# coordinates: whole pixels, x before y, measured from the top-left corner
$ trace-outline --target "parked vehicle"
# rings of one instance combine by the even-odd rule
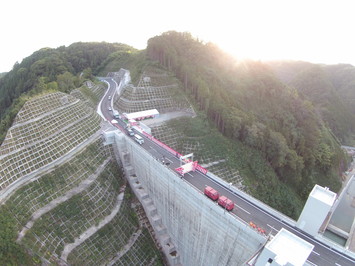
[[[129,135],[130,136],[135,136],[135,134],[131,128],[126,128],[127,132]]]
[[[144,139],[140,136],[137,134],[134,135],[134,140],[140,144],[143,144],[144,143]]]
[[[210,198],[215,201],[219,198],[219,193],[214,189],[212,187],[206,186],[204,190],[204,194]]]
[[[120,119],[120,115],[118,111],[113,109],[113,117],[117,119]]]
[[[218,204],[224,208],[229,211],[233,210],[234,206],[234,205],[233,201],[232,201],[226,197],[224,196],[220,196],[218,200]]]
[[[127,134],[131,136],[132,138],[134,135],[134,133],[131,127],[127,126],[125,128],[127,132]]]
[[[219,192],[211,187],[210,186],[206,186],[204,190],[204,194],[211,199],[215,201],[218,200],[218,205],[219,205],[229,211],[232,211],[234,207],[234,202],[226,197],[227,196],[220,196]]]

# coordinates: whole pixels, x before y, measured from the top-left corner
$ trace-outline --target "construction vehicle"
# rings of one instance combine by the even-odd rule
[[[212,187],[206,186],[204,190],[204,194],[210,198],[215,201],[219,198],[219,193],[214,189]]]
[[[206,186],[204,190],[204,194],[211,199],[215,201],[218,200],[218,205],[219,205],[229,211],[232,211],[234,207],[234,205],[233,201],[229,199],[225,196],[220,196],[219,192],[211,187],[210,186]]]
[[[219,205],[224,208],[228,211],[232,211],[234,207],[234,205],[233,201],[232,201],[226,197],[224,196],[220,196],[218,200],[218,205]]]

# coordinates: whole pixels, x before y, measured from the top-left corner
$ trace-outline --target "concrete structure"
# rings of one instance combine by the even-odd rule
[[[266,237],[258,233],[236,217],[220,207],[182,179],[174,172],[151,156],[148,152],[143,149],[130,138],[117,131],[105,133],[107,143],[115,142],[129,182],[143,205],[170,264],[175,265],[244,265],[266,242]]]
[[[284,265],[287,266],[298,266],[305,265],[307,259],[314,247],[313,245],[300,238],[286,230],[287,229],[282,228],[272,240],[266,244],[257,259],[254,265],[257,266],[273,265],[278,266]]]
[[[154,238],[158,239],[170,265],[244,265],[251,262],[253,263],[264,246],[262,243],[266,241],[266,235],[258,230],[264,228],[266,233],[270,235],[284,228],[313,245],[315,250],[308,258],[306,265],[355,265],[354,254],[335,244],[330,242],[323,244],[324,239],[319,239],[320,235],[313,238],[295,228],[296,222],[259,201],[235,188],[209,172],[198,171],[189,173],[186,177],[178,178],[175,169],[179,164],[176,151],[171,152],[171,148],[148,137],[141,146],[118,131],[112,131],[105,134],[107,143],[113,143],[116,158],[122,162],[128,180],[134,192],[142,204],[150,222],[156,233]],[[204,185],[215,185],[237,203],[235,211],[227,213],[205,197],[201,197]],[[257,230],[249,228],[250,221],[257,221],[258,226]],[[163,155],[170,156],[169,164],[164,164],[161,159]],[[125,125],[123,121],[119,120],[115,127],[122,129]],[[115,88],[113,80],[109,78],[110,88]],[[316,194],[322,202],[321,193]],[[137,132],[141,132],[141,127],[136,127]],[[111,116],[105,109],[107,118]]]
[[[152,134],[151,129],[151,128],[144,123],[142,122],[140,122],[139,125],[142,130],[147,133],[151,135]]]
[[[119,83],[128,84],[131,80],[130,76],[130,72],[129,71],[122,68],[117,72],[109,72],[107,75],[107,77],[112,77],[115,82],[119,84]]]
[[[158,113],[157,109],[150,109],[152,110],[147,110],[138,112],[130,113],[123,113],[123,115],[127,120],[131,120],[131,119],[139,121],[139,120],[143,120],[147,118],[154,118],[159,116],[159,111]]]
[[[344,239],[346,242],[345,246],[351,250],[355,252],[355,238],[354,234],[355,230],[355,179],[353,174],[350,179],[344,188],[339,196],[333,209],[334,209],[328,225],[326,229],[332,232]]]
[[[311,235],[316,236],[322,224],[326,218],[336,198],[336,193],[332,192],[328,188],[324,188],[318,185],[315,185],[309,196],[307,201],[297,222],[296,226]]]

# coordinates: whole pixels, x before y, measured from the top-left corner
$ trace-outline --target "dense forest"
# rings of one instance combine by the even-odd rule
[[[260,62],[249,61],[239,62],[234,60],[214,45],[209,43],[205,44],[192,37],[189,33],[167,32],[159,36],[152,38],[148,42],[147,53],[150,58],[158,61],[177,76],[181,81],[185,91],[195,99],[199,107],[218,128],[221,133],[232,140],[240,142],[259,151],[281,181],[293,189],[304,201],[315,183],[329,187],[334,191],[338,191],[340,187],[340,176],[347,163],[347,159],[328,125],[318,113],[317,104],[312,102],[310,97],[303,97],[303,93],[294,88],[283,83],[269,66]],[[266,176],[258,176],[259,180],[256,184],[255,193],[261,193],[269,183]]]
[[[302,98],[311,101],[317,111],[329,127],[334,135],[338,138],[341,143],[345,145],[355,145],[355,68],[350,65],[341,64],[337,65],[318,65],[305,62],[293,62],[287,61],[285,62],[270,62],[269,65],[280,79],[290,86],[296,89]]]

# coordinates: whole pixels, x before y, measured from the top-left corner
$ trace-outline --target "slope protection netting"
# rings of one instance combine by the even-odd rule
[[[134,244],[129,250],[128,252],[123,255],[120,259],[112,265],[117,266],[146,265],[159,265],[159,257],[160,255],[158,251],[155,247],[155,245],[147,229],[144,227],[142,232]]]
[[[3,155],[20,148],[29,144],[40,140],[54,134],[59,131],[64,127],[76,122],[81,119],[88,119],[92,113],[94,112],[84,105],[82,101],[76,101],[57,112],[53,112],[39,118],[30,123],[21,123],[14,126],[9,129],[6,137],[3,143],[0,148],[0,155]]]
[[[96,108],[100,100],[103,96],[105,92],[106,88],[101,85],[97,85],[92,82],[88,84],[91,86],[83,86],[79,88],[72,91],[71,91],[70,95],[71,95],[79,99],[93,109],[97,109]]]
[[[85,241],[71,252],[68,257],[68,263],[72,265],[98,265],[103,264],[125,246],[132,235],[139,227],[138,220],[135,212],[131,205],[130,196],[125,194],[125,196],[118,213],[112,220],[92,236]]]
[[[162,124],[162,125],[154,127],[151,128],[153,136],[167,145],[173,149],[177,151],[178,151],[179,147],[178,140],[182,139],[184,136],[175,130],[169,127],[164,124]]]
[[[129,113],[136,112],[153,109],[157,109],[160,113],[175,111],[185,110],[189,108],[188,104],[178,103],[175,102],[174,99],[169,98],[167,99],[156,99],[145,101],[128,101],[125,99],[121,98],[117,104],[115,104],[115,109],[116,109],[123,113]]]
[[[6,203],[18,223],[19,228],[23,227],[30,218],[33,213],[53,200],[65,194],[69,190],[77,186],[81,182],[86,179],[95,172],[95,171],[112,153],[112,149],[107,146],[103,146],[103,141],[100,138],[88,146],[80,153],[75,156],[68,162],[58,167],[49,173],[42,176],[38,179],[19,189],[10,198]]]
[[[90,117],[77,122],[77,123],[70,125],[63,130],[31,145],[32,146],[27,146],[0,158],[0,188],[3,189],[21,177],[34,171],[41,167],[50,163],[64,155],[76,147],[91,136],[97,131],[99,130],[101,118],[93,112]]]
[[[121,112],[131,113],[151,109],[157,109],[160,113],[172,111],[189,110],[192,112],[191,107],[186,98],[182,96],[179,88],[175,80],[165,74],[156,74],[155,76],[149,77],[142,75],[138,88],[131,85],[126,86],[120,98],[114,104],[115,108]]]
[[[88,88],[100,99],[102,98],[106,90],[107,89],[103,86],[99,85],[93,85],[93,86]]]
[[[54,257],[60,257],[65,245],[74,242],[74,240],[91,227],[98,224],[101,220],[110,214],[117,203],[117,197],[119,192],[119,188],[123,183],[123,176],[116,163],[110,163],[100,175],[87,190],[75,195],[49,212],[45,214],[35,222],[34,226],[29,230],[23,240],[23,243],[37,253],[49,259],[54,255]]]
[[[142,207],[136,198],[132,197],[130,188],[126,186],[125,195],[120,210],[114,218],[94,235],[89,238],[69,254],[68,263],[72,265],[163,265],[161,253],[156,246],[149,232],[150,229],[148,220],[145,215]]]
[[[94,107],[93,105],[84,95],[79,89],[75,89],[70,92],[70,95],[80,100],[88,105],[93,108]]]
[[[139,101],[157,99],[163,99],[171,97],[171,92],[168,90],[170,90],[176,87],[176,86],[172,85],[174,86],[154,87],[149,87],[145,88],[143,87],[139,87],[127,86],[121,97],[129,101]]]
[[[101,119],[93,110],[87,107],[72,96],[67,96],[68,99],[75,99],[74,104],[66,104],[65,107],[53,110],[51,112],[45,113],[33,120],[17,124],[9,130],[6,146],[0,146],[1,152],[6,148],[6,153],[1,153],[0,158],[0,189],[4,189],[12,183],[22,177],[50,163],[64,155],[86,140],[99,130]],[[35,103],[40,104],[40,99],[44,100],[48,100],[50,93],[40,98],[36,98]],[[54,93],[57,96],[63,96],[60,98],[56,97],[53,106],[65,96],[61,93]],[[27,109],[32,106],[31,101],[28,101]],[[10,145],[10,139],[16,139],[11,142],[17,145]],[[42,110],[40,107],[36,109]]]
[[[228,164],[227,160],[222,156],[218,155],[215,151],[208,148],[204,144],[204,137],[192,138],[187,137],[173,129],[169,127],[165,124],[152,128],[152,135],[170,147],[184,155],[185,154],[194,153],[194,160],[196,160],[205,168],[210,172],[218,176],[223,179],[229,183],[233,183],[237,187],[243,190],[246,188],[242,185],[243,179],[240,175],[238,169],[234,168]]]
[[[77,99],[67,94],[60,92],[54,92],[56,93],[51,93],[37,97],[26,102],[17,115],[15,119],[14,124],[21,123],[37,117],[48,112],[60,107],[64,107],[64,106],[76,101]]]

